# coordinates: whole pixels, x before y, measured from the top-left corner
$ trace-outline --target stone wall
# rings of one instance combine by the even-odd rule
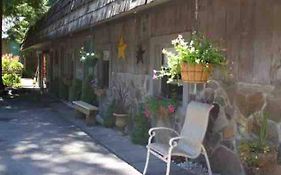
[[[238,154],[238,146],[241,140],[251,138],[255,132],[255,122],[260,113],[267,113],[269,118],[268,123],[268,141],[277,147],[281,142],[281,90],[280,86],[267,86],[239,83],[228,83],[212,80],[206,84],[205,88],[201,87],[201,88],[196,95],[192,94],[189,95],[190,100],[200,101],[205,103],[214,104],[214,108],[211,112],[210,117],[209,124],[204,143],[207,148],[211,162],[213,171],[225,175],[236,175],[244,174],[243,167]],[[185,115],[185,107],[180,107],[177,112],[176,117],[176,127],[180,132]],[[280,166],[276,166],[274,172],[276,174],[280,173]]]

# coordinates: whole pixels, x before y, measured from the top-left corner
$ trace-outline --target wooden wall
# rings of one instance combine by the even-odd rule
[[[176,1],[166,3],[140,13],[126,17],[114,22],[110,22],[106,25],[102,25],[94,32],[95,38],[98,42],[106,42],[111,44],[112,56],[116,57],[116,49],[120,36],[123,35],[128,45],[127,54],[127,58],[123,63],[113,59],[114,71],[121,72],[140,73],[144,73],[148,74],[151,70],[147,69],[153,58],[146,51],[145,58],[145,62],[144,66],[136,64],[135,54],[138,43],[144,45],[145,49],[149,50],[149,42],[152,38],[162,36],[187,32],[191,32],[195,27],[198,22],[198,29],[216,42],[221,47],[225,50],[225,54],[228,60],[230,72],[235,80],[241,82],[264,84],[270,84],[275,82],[276,60],[280,60],[281,40],[280,32],[281,24],[280,18],[281,14],[281,1],[275,0],[246,0],[211,0],[199,0],[199,16],[198,21],[195,21],[195,1],[191,0],[174,0]],[[106,37],[108,41],[104,41]]]
[[[280,20],[281,12],[281,1],[277,0],[227,0],[198,0],[199,4],[199,17],[197,22],[195,19],[195,0],[174,0],[128,16],[90,28],[86,32],[81,35],[77,34],[73,37],[64,38],[55,43],[68,45],[64,48],[73,50],[79,48],[87,37],[94,40],[94,49],[100,51],[106,50],[110,52],[111,66],[111,72],[129,73],[134,74],[151,75],[152,68],[160,68],[155,66],[155,50],[150,46],[153,39],[184,33],[191,33],[195,28],[198,23],[198,29],[216,42],[221,47],[225,50],[225,54],[229,63],[230,72],[234,80],[238,82],[242,82],[269,85],[277,82],[276,73],[281,66],[281,24]],[[120,60],[117,57],[117,48],[119,40],[122,35],[125,41],[128,46],[126,50],[126,60]],[[144,64],[141,63],[137,64],[136,53],[139,44],[141,44],[145,50],[144,57]],[[169,43],[171,40],[163,40],[163,42]],[[222,78],[220,75],[215,78]]]
[[[275,81],[274,76],[274,60],[278,59],[280,60],[281,55],[280,51],[281,47],[280,31],[281,23],[281,1],[277,0],[210,0],[199,0],[200,4],[199,16],[200,30],[215,40],[219,41],[221,46],[226,49],[226,56],[230,63],[236,81],[263,84],[269,84]]]

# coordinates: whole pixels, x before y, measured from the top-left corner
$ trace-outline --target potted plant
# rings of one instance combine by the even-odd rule
[[[84,48],[85,47],[81,47],[80,52],[80,61],[83,63],[87,64],[91,64],[95,65],[97,62],[98,58],[99,58],[97,54],[93,52],[86,52]]]
[[[148,118],[152,116],[156,116],[160,118],[166,118],[170,116],[175,113],[176,109],[176,104],[177,106],[176,100],[162,97],[150,97],[146,99],[145,109],[144,113],[147,118]]]
[[[125,82],[120,81],[118,82],[113,83],[112,90],[114,98],[114,105],[115,107],[113,115],[115,118],[115,124],[118,129],[123,130],[127,126],[128,118],[128,113],[129,105],[128,100],[129,92],[129,88]]]
[[[219,65],[224,65],[225,61],[224,57],[221,51],[213,45],[211,41],[204,36],[196,33],[193,33],[190,40],[187,43],[181,35],[178,36],[178,38],[172,41],[172,45],[174,46],[176,53],[173,53],[163,49],[163,53],[168,57],[168,62],[166,67],[162,67],[160,71],[154,70],[154,78],[161,78],[167,75],[168,79],[168,83],[174,82],[176,80],[180,80],[180,79],[184,82],[199,83],[206,82],[208,79],[212,71],[214,66]]]
[[[277,152],[275,147],[269,143],[267,143],[268,127],[267,115],[263,114],[260,121],[259,122],[258,137],[252,140],[247,141],[243,141],[239,146],[239,149],[240,157],[244,166],[247,175],[257,175],[268,174],[272,168],[272,165],[275,165],[277,162]]]

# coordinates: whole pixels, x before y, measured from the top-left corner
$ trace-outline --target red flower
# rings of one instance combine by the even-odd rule
[[[144,114],[146,118],[149,118],[151,116],[151,112],[147,109],[145,109]]]
[[[169,106],[168,104],[168,109],[169,113],[174,113],[175,112],[175,108],[171,103]]]

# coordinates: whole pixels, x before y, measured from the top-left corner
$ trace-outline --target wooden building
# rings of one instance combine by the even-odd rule
[[[281,0],[276,0],[123,0],[59,0],[39,22],[29,30],[23,45],[23,50],[38,58],[41,66],[46,65],[46,78],[51,88],[63,87],[70,90],[74,79],[84,80],[91,74],[100,86],[108,91],[108,96],[99,101],[102,107],[110,97],[110,88],[113,82],[124,82],[129,87],[131,100],[135,103],[143,100],[145,96],[169,94],[169,87],[162,81],[152,79],[152,69],[159,69],[165,62],[165,58],[162,54],[162,48],[171,49],[171,40],[181,34],[187,39],[194,30],[200,31],[220,45],[225,51],[225,55],[229,63],[227,72],[216,71],[210,82],[203,87],[198,86],[197,94],[194,94],[194,85],[184,84],[182,88],[177,89],[183,110],[190,99],[199,98],[206,98],[219,105],[219,110],[213,114],[206,140],[209,144],[212,166],[214,170],[222,174],[233,175],[243,174],[243,169],[237,155],[237,141],[247,133],[253,117],[258,112],[268,112],[272,127],[270,140],[277,145],[281,143],[281,20]],[[80,50],[82,46],[89,52],[95,51],[100,57],[96,66],[82,64],[80,60]],[[181,112],[178,112],[179,118],[183,118]],[[68,95],[60,95],[68,99]],[[41,80],[43,75],[41,70]],[[181,126],[180,121],[177,126]]]

